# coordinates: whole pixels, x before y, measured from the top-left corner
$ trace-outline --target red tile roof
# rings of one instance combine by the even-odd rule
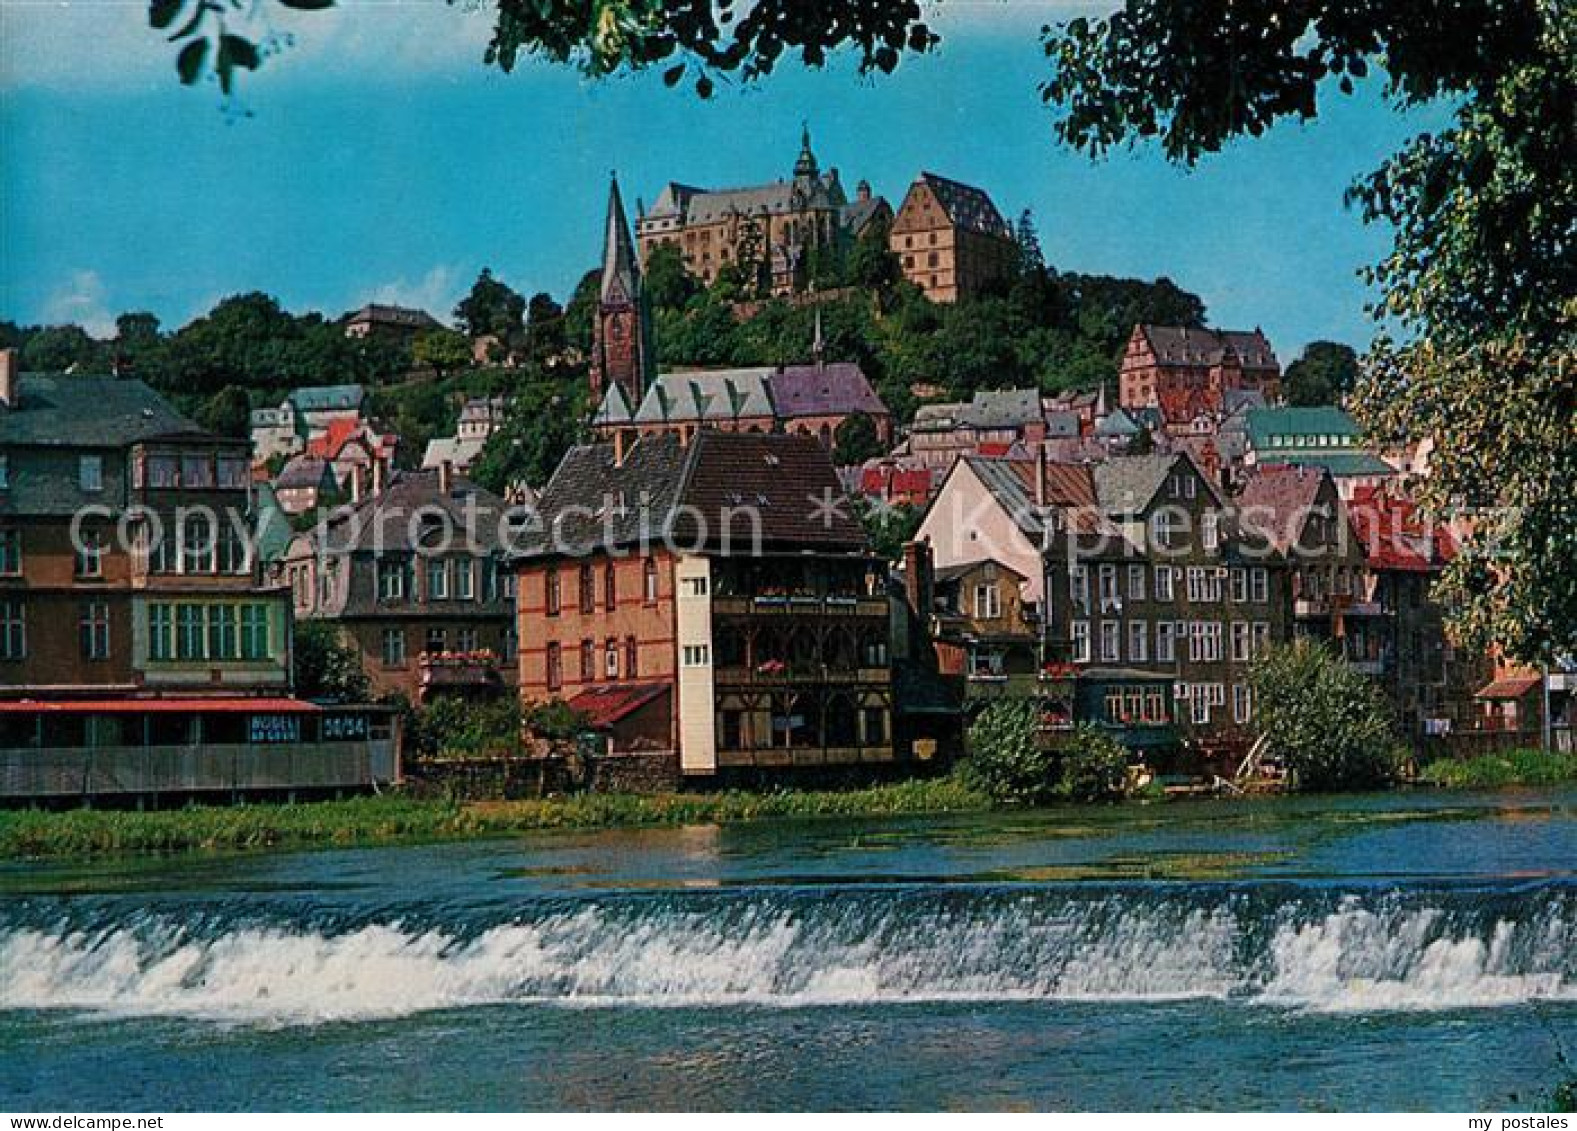
[[[1356,490],[1347,508],[1355,531],[1372,566],[1376,568],[1424,572],[1449,562],[1456,555],[1456,541],[1448,529],[1430,522],[1422,516],[1413,500],[1396,496],[1382,487],[1362,486]]]
[[[1474,694],[1476,699],[1507,700],[1520,699],[1541,685],[1541,677],[1536,675],[1520,677],[1503,677],[1493,681]]]
[[[579,693],[567,702],[570,707],[586,716],[589,725],[595,729],[603,729],[625,718],[668,692],[669,685],[661,683],[633,684],[616,683],[598,686]]]

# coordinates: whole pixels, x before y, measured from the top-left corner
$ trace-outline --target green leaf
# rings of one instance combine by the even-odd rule
[[[164,29],[171,25],[184,7],[186,0],[150,0],[149,9],[149,21],[151,26],[156,29]]]
[[[196,39],[184,46],[177,57],[177,67],[181,82],[186,85],[194,84],[202,72],[207,55],[209,44],[207,39]]]

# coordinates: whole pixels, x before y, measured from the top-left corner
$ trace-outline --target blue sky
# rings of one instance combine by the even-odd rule
[[[1204,297],[1213,325],[1265,328],[1286,361],[1315,337],[1365,344],[1369,335],[1357,269],[1383,252],[1388,239],[1342,206],[1342,189],[1418,129],[1435,124],[1433,111],[1399,118],[1373,88],[1325,99],[1316,124],[1289,124],[1185,171],[1168,166],[1152,148],[1095,162],[1057,146],[1035,86],[1046,72],[1035,29],[1092,4],[944,4],[942,49],[881,78],[861,81],[842,65],[817,73],[790,67],[755,88],[727,88],[710,102],[663,87],[655,74],[591,83],[570,70],[529,63],[507,76],[481,66],[487,18],[430,0],[352,0],[333,12],[292,15],[295,44],[246,81],[238,114],[209,86],[188,90],[175,82],[172,51],[144,27],[144,4],[0,2],[0,317],[27,322],[79,321],[101,332],[120,310],[150,309],[177,326],[235,291],[265,289],[289,306],[339,313],[372,299],[419,304],[444,317],[484,264],[522,291],[549,290],[561,298],[596,257],[608,171],[617,168],[627,199],[652,199],[668,178],[706,185],[749,183],[789,175],[804,118],[823,166],[837,165],[848,187],[863,177],[895,203],[921,168],[983,185],[1009,217],[1033,207],[1048,261],[1060,269],[1173,279]]]

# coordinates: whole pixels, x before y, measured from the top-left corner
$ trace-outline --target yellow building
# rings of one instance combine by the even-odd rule
[[[993,282],[1010,276],[1016,265],[1018,251],[1012,230],[984,190],[923,171],[911,185],[890,227],[889,246],[899,259],[904,275],[935,302],[951,302],[980,292]]]

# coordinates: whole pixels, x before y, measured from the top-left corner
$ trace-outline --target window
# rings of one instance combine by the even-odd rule
[[[1245,603],[1248,598],[1248,571],[1243,567],[1232,567],[1230,571],[1230,592],[1231,600],[1235,603]]]
[[[1189,660],[1197,662],[1203,659],[1203,643],[1204,627],[1203,622],[1191,620],[1188,624]]]
[[[561,584],[559,572],[555,569],[550,569],[545,576],[545,612],[547,616],[559,616],[561,609]]]
[[[85,492],[101,492],[103,488],[103,461],[101,456],[95,455],[84,455],[79,457],[79,481],[80,489]]]
[[[441,559],[429,559],[426,563],[426,595],[428,600],[446,600],[449,596],[449,561]]]
[[[974,589],[974,619],[997,619],[1000,615],[1000,591],[997,582],[977,584]]]
[[[260,604],[246,604],[241,606],[241,658],[247,660],[266,660],[270,656],[268,615],[267,606]]]
[[[110,650],[109,631],[109,605],[105,602],[89,602],[82,605],[79,616],[79,631],[82,655],[84,659],[96,661],[108,659]]]
[[[174,455],[149,455],[146,462],[147,485],[151,488],[173,488],[179,485],[179,462]]]
[[[705,577],[692,577],[684,579],[684,588],[689,595],[698,597],[707,595],[709,591],[709,579]]]
[[[385,601],[397,601],[403,599],[405,570],[403,562],[392,559],[379,559],[377,563],[378,587],[379,599]]]
[[[1203,599],[1204,578],[1205,570],[1201,567],[1189,566],[1186,570],[1186,595],[1189,603],[1201,603]]]
[[[180,478],[182,486],[188,488],[208,488],[213,486],[214,482],[213,466],[208,456],[199,454],[187,454],[180,457]]]
[[[149,655],[151,660],[166,661],[173,657],[172,637],[174,629],[173,609],[170,604],[156,603],[149,606],[149,626],[150,630]]]
[[[1148,621],[1129,621],[1129,661],[1143,662],[1147,659]]]
[[[1119,598],[1117,576],[1117,567],[1113,565],[1100,565],[1099,570],[1099,598],[1102,611],[1118,607],[1119,603]]]
[[[1207,662],[1214,662],[1222,659],[1223,625],[1218,621],[1204,622],[1203,629],[1203,652],[1202,659]]]
[[[177,658],[181,660],[199,660],[204,658],[204,625],[201,605],[183,604],[176,607]]]
[[[8,456],[0,454],[0,490],[9,489],[9,473]]]
[[[1270,640],[1270,626],[1268,622],[1258,621],[1253,623],[1252,630],[1252,649],[1254,657],[1263,656],[1268,652]]]
[[[1208,551],[1215,551],[1219,545],[1219,516],[1215,511],[1205,510],[1201,515],[1201,536],[1204,549]]]
[[[189,515],[184,519],[182,547],[182,571],[188,574],[209,573],[214,571],[215,540],[211,521],[205,515]]]
[[[0,660],[20,660],[26,658],[25,608],[22,601],[13,599],[0,601]]]
[[[546,649],[545,674],[547,688],[551,691],[558,691],[562,686],[562,669],[561,646],[556,642],[549,642]]]
[[[239,490],[248,487],[249,471],[248,460],[241,457],[221,456],[216,460],[217,476],[217,486],[222,489]]]
[[[406,665],[406,630],[402,628],[385,628],[382,633],[382,641],[381,656],[383,665],[387,668],[400,668]]]
[[[1173,548],[1177,528],[1177,521],[1181,516],[1169,508],[1163,507],[1152,515],[1150,523],[1151,537],[1156,548],[1165,549]]]
[[[683,649],[683,661],[685,666],[706,666],[709,662],[709,645],[685,645]]]
[[[467,558],[454,561],[454,595],[456,599],[464,601],[471,601],[475,599],[475,563]]]
[[[1232,689],[1232,700],[1233,718],[1235,722],[1240,724],[1247,723],[1252,716],[1252,699],[1251,690],[1248,686],[1241,684],[1233,684]]]
[[[610,611],[615,609],[617,605],[617,581],[615,563],[611,560],[604,565],[603,588],[603,596],[605,608]]]
[[[1159,724],[1168,722],[1165,697],[1162,689],[1153,687],[1145,690],[1144,697],[1143,719],[1147,722]]]
[[[1145,601],[1145,593],[1146,567],[1142,564],[1129,564],[1127,572],[1127,596],[1130,601]]]
[[[634,678],[639,675],[639,649],[637,639],[633,636],[627,636],[625,642],[625,675],[627,679]]]
[[[478,630],[472,627],[457,628],[456,637],[456,650],[463,654],[476,653],[479,649],[479,637]]]
[[[499,570],[498,563],[490,558],[482,561],[481,565],[482,573],[482,601],[490,603],[496,601],[499,595]]]
[[[0,529],[0,576],[19,576],[22,572],[22,542],[21,531],[16,529]]]
[[[1076,663],[1087,663],[1091,660],[1090,649],[1090,629],[1089,622],[1084,620],[1076,620],[1071,623],[1072,660]]]
[[[1268,602],[1268,574],[1265,567],[1255,567],[1251,573],[1251,599],[1253,603],[1263,604]]]
[[[1156,565],[1154,569],[1154,585],[1155,601],[1160,602],[1170,602],[1175,600],[1175,574],[1172,567],[1164,565]]]
[[[233,605],[211,605],[207,609],[208,658],[219,660],[231,660],[239,657],[238,626],[239,609]]]
[[[1089,578],[1088,567],[1081,565],[1070,566],[1070,589],[1071,599],[1074,609],[1082,613],[1088,613],[1090,601]]]
[[[1100,654],[1102,662],[1111,662],[1120,661],[1121,657],[1120,622],[1116,621],[1102,621],[1100,625]]]
[[[595,611],[595,600],[594,572],[591,564],[583,564],[579,568],[578,585],[579,611],[583,614],[589,614]]]
[[[656,561],[648,557],[643,564],[643,601],[648,604],[655,604],[658,599],[658,573]]]
[[[1163,621],[1156,624],[1156,639],[1155,658],[1157,662],[1174,662],[1176,657],[1176,641],[1174,623],[1169,621]]]
[[[591,639],[587,638],[581,641],[579,649],[579,677],[582,682],[589,682],[595,678],[595,645]]]
[[[1236,621],[1231,625],[1232,661],[1242,662],[1251,659],[1251,647],[1252,649],[1250,626],[1248,622]]]
[[[1206,685],[1190,685],[1191,718],[1193,723],[1200,725],[1207,725],[1210,720],[1210,703],[1206,693]]]
[[[618,641],[610,636],[605,643],[604,655],[605,677],[610,680],[617,680],[619,673],[619,648]]]

